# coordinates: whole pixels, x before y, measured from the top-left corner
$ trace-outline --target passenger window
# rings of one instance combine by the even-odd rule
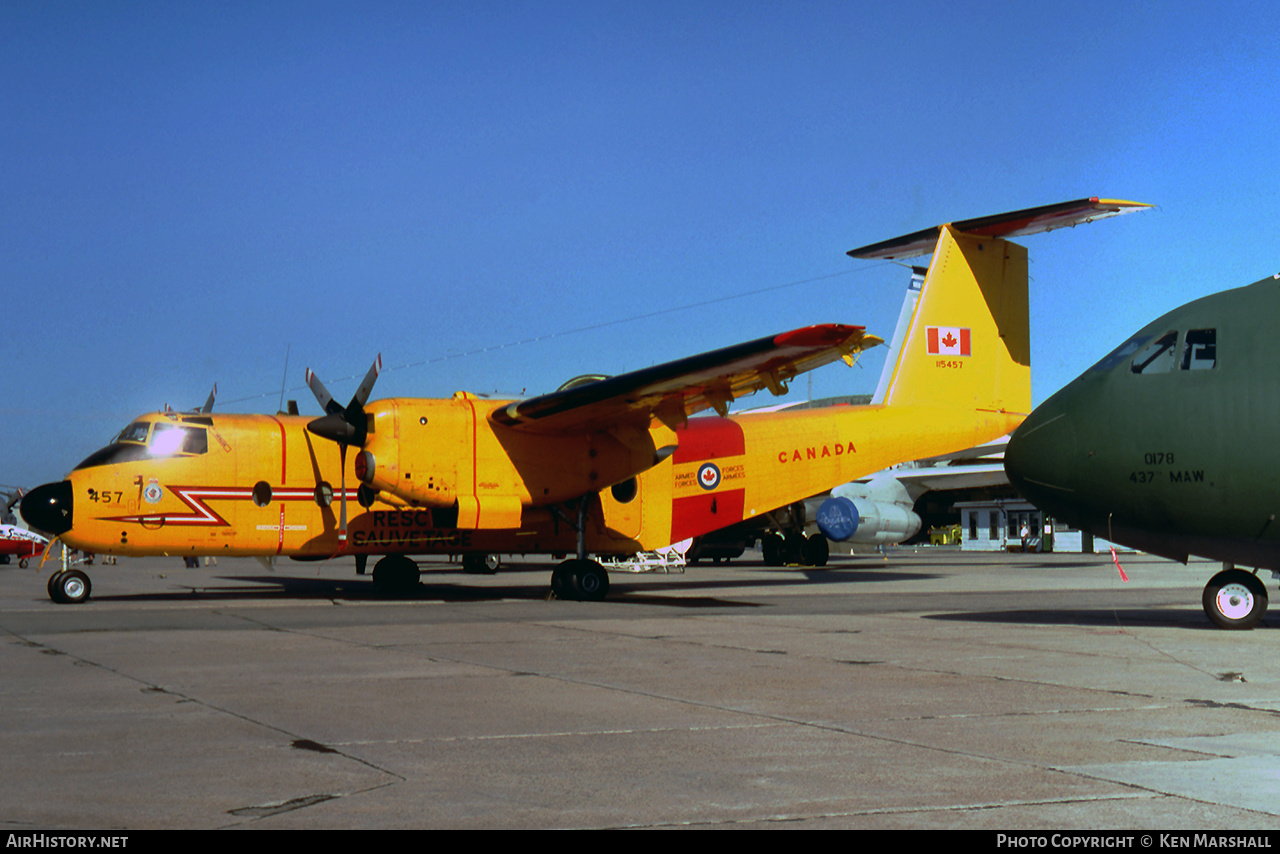
[[[1216,329],[1201,329],[1199,330],[1189,330],[1186,335],[1183,347],[1181,365],[1181,370],[1206,370],[1213,369],[1216,364]]]
[[[1176,330],[1167,333],[1139,352],[1131,364],[1131,372],[1137,374],[1149,374],[1169,372],[1173,370],[1175,353],[1178,335]]]

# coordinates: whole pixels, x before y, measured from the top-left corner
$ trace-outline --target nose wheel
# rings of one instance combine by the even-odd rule
[[[91,590],[91,583],[87,575],[79,570],[69,569],[56,572],[49,579],[47,586],[47,591],[51,599],[60,604],[80,604],[89,598]]]
[[[1264,583],[1251,573],[1238,569],[1230,569],[1217,573],[1205,587],[1202,602],[1206,614],[1213,623],[1221,628],[1243,630],[1255,627],[1265,616],[1268,604],[1267,592]]]

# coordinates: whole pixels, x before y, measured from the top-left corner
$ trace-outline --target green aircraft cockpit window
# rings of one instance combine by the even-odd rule
[[[1173,370],[1178,334],[1176,330],[1167,333],[1156,340],[1136,355],[1131,364],[1131,372],[1137,374],[1144,374],[1165,373]]]
[[[1130,338],[1094,365],[1090,371],[1107,371],[1121,364],[1129,361],[1130,357],[1152,337],[1150,334],[1143,334],[1139,333]]]
[[[1213,369],[1216,365],[1216,329],[1188,330],[1185,337],[1180,368],[1184,370],[1206,370]]]

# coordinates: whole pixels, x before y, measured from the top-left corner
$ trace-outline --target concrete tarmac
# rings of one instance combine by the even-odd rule
[[[463,575],[455,565],[425,563],[420,591],[400,600],[378,599],[349,559],[319,564],[281,562],[272,572],[248,558],[187,570],[178,558],[130,559],[90,569],[94,597],[82,606],[55,605],[44,592],[48,571],[0,566],[0,817],[6,830],[190,828],[711,828],[1270,829],[1280,827],[1280,615],[1247,633],[1215,630],[1200,609],[1201,588],[1218,566],[1122,555],[1126,584],[1107,555],[975,555],[928,549],[835,560],[828,569],[769,568],[748,557],[729,566],[695,565],[682,575],[614,573],[611,598],[599,604],[547,600],[550,562],[532,560],[490,576]]]

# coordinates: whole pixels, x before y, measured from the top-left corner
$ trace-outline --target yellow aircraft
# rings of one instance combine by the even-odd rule
[[[20,508],[28,522],[74,548],[99,554],[285,556],[309,561],[354,554],[361,573],[369,555],[382,555],[372,574],[377,590],[400,593],[419,584],[414,554],[462,554],[465,568],[476,570],[490,553],[574,554],[552,571],[551,588],[561,598],[599,600],[609,591],[608,571],[587,555],[620,555],[658,548],[756,517],[902,461],[958,451],[1008,434],[1031,411],[1026,249],[1005,239],[1145,208],[1132,202],[1086,199],[935,227],[849,252],[856,258],[905,258],[933,252],[933,259],[882,405],[727,415],[731,401],[764,388],[779,396],[795,376],[882,342],[859,326],[819,324],[619,376],[578,378],[550,394],[519,401],[491,402],[462,391],[447,399],[368,399],[381,366],[377,359],[347,407],[337,403],[310,370],[306,379],[326,413],[323,417],[161,412],[141,416],[59,482],[33,489]],[[90,579],[79,569],[66,569],[50,577],[49,594],[58,602],[83,602],[90,594]],[[716,416],[690,418],[707,409]]]

